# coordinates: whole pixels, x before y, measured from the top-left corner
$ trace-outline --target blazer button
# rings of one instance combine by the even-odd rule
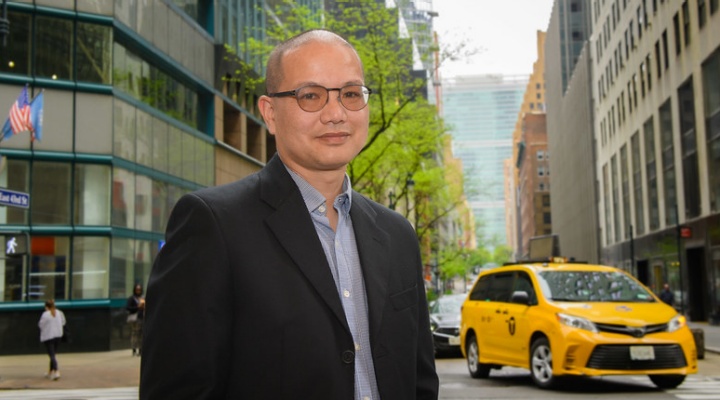
[[[342,361],[347,364],[350,364],[354,362],[354,359],[355,355],[352,351],[348,350],[347,350],[342,353]]]

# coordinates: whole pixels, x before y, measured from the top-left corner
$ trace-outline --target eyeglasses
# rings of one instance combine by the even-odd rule
[[[347,85],[341,88],[328,88],[317,85],[309,85],[294,90],[267,94],[270,97],[295,97],[298,104],[301,109],[307,112],[316,112],[321,110],[329,102],[329,91],[339,91],[338,98],[340,102],[347,110],[354,111],[358,111],[367,106],[369,97],[372,91],[364,85]]]

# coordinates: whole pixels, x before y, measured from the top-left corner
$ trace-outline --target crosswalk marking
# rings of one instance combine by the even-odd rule
[[[694,375],[696,376],[688,376],[684,382],[678,388],[665,390],[665,392],[674,396],[675,398],[683,400],[720,400],[720,381],[716,378]],[[651,385],[652,385],[648,377],[635,377],[634,380],[646,382]]]
[[[137,400],[139,396],[137,387],[92,389],[44,390],[39,389],[29,390],[4,390],[0,391],[0,399],[12,399],[21,400],[25,399],[42,400]]]

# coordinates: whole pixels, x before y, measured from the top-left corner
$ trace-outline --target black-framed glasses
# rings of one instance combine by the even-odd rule
[[[363,85],[356,85],[347,85],[341,88],[328,88],[318,85],[312,85],[304,86],[294,90],[266,94],[270,97],[295,97],[300,108],[307,112],[316,112],[322,110],[329,100],[329,91],[339,91],[338,98],[340,102],[347,110],[354,111],[358,111],[367,106],[369,97],[372,92],[369,88]]]

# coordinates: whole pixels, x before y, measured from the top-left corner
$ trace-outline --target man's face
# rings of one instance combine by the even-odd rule
[[[349,162],[356,156],[365,144],[368,134],[369,106],[357,111],[349,111],[338,100],[339,91],[330,91],[328,103],[318,112],[308,112],[301,109],[294,97],[270,98],[264,95],[259,102],[259,108],[271,134],[275,135],[278,152],[286,165],[303,176],[305,172],[327,171],[344,169]],[[282,61],[283,79],[278,88],[278,92],[294,90],[307,85],[319,85],[328,88],[340,88],[349,84],[364,84],[362,68],[359,59],[351,49],[338,43],[314,41],[305,44],[287,53]]]

